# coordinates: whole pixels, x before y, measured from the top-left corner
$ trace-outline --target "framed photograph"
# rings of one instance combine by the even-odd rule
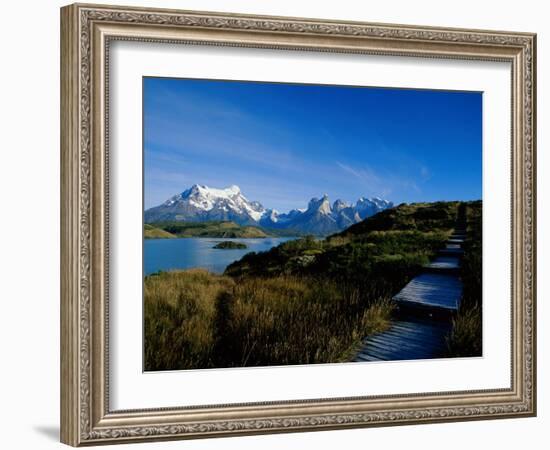
[[[457,29],[75,4],[61,9],[61,160],[62,164],[61,441],[69,445],[83,445],[529,416],[536,414],[535,289],[535,144],[536,35],[529,33]]]

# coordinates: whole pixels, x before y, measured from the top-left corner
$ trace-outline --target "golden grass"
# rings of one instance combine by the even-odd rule
[[[252,278],[234,281],[228,277],[211,274],[203,270],[190,270],[149,276],[145,280],[145,370],[164,370],[198,368],[256,366],[339,362],[349,360],[359,341],[367,334],[384,329],[389,321],[391,309],[389,302],[377,301],[371,304],[360,290],[326,280],[292,276],[279,276],[271,278]]]
[[[234,284],[233,280],[227,277],[215,276],[200,268],[181,272],[166,272],[146,277],[144,287],[145,366],[146,370],[157,370],[180,369],[194,367],[205,367],[210,365],[215,342],[214,327],[216,316],[216,302],[219,295]]]
[[[466,309],[462,309],[454,320],[452,330],[447,340],[448,356],[457,357],[469,357],[482,355],[482,330],[481,309],[477,304],[476,306]]]
[[[145,239],[166,238],[176,238],[176,236],[162,229],[153,227],[153,226],[145,224],[144,229],[144,237]]]

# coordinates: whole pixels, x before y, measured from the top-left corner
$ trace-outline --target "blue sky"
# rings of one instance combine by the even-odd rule
[[[424,201],[481,199],[482,189],[482,93],[402,89],[152,78],[144,78],[144,208],[153,207],[196,183],[219,188],[237,184],[248,199],[260,201],[265,207],[285,212],[293,208],[305,207],[310,198],[328,194],[332,202],[338,198],[354,203],[359,197],[382,197],[395,203]]]

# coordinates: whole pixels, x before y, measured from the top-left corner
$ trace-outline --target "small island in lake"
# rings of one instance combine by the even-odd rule
[[[229,241],[222,241],[217,244],[212,248],[217,249],[244,249],[248,248],[247,245],[241,242]]]

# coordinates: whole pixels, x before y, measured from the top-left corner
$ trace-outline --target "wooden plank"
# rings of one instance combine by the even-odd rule
[[[376,341],[370,339],[364,344],[363,354],[377,354],[387,360],[391,360],[393,357],[392,355],[398,351],[402,350],[391,346],[382,344]]]
[[[450,328],[450,326],[446,324],[442,326],[439,322],[432,322],[434,324],[424,325],[424,323],[418,322],[409,323],[409,322],[396,321],[388,331],[393,331],[398,332],[415,334],[416,333],[445,334]]]
[[[421,336],[427,336],[438,337],[447,334],[451,327],[439,327],[423,328],[419,328],[415,330],[410,330],[397,325],[388,330],[388,332],[399,334],[405,334],[415,338],[416,335]],[[434,323],[438,323],[436,320]]]
[[[415,297],[410,297],[404,300],[400,301],[403,307],[408,307],[406,306],[428,309],[434,309],[433,313],[438,312],[447,312],[449,313],[456,312],[458,308],[458,303],[450,304],[446,304],[448,297],[443,297],[433,298],[427,301],[425,297],[419,296]]]
[[[435,306],[442,306],[451,307],[456,305],[456,301],[458,301],[461,292],[457,289],[451,289],[443,288],[439,289],[436,287],[424,287],[415,285],[410,287],[405,291],[398,295],[397,300],[404,301],[419,301],[428,304],[432,304]]]
[[[434,353],[424,352],[421,353],[417,352],[412,352],[405,350],[405,349],[389,353],[390,352],[382,353],[378,352],[378,349],[374,349],[371,347],[363,353],[363,357],[372,357],[373,355],[383,361],[391,361],[425,359],[432,359],[438,355]]]
[[[374,356],[362,354],[358,354],[354,359],[354,362],[369,362],[384,361],[384,360],[374,357]]]
[[[377,336],[373,336],[368,339],[366,343],[369,344],[369,343],[378,344],[384,346],[388,348],[404,348],[402,347],[417,349],[424,349],[430,345],[430,339],[421,341],[414,339],[410,339],[404,336],[398,336],[388,333],[384,333]]]
[[[422,337],[416,336],[403,336],[399,337],[388,333],[384,338],[398,346],[411,346],[422,349],[424,351],[431,349],[439,351],[445,349],[445,336],[427,336],[426,339],[422,339]]]
[[[436,322],[416,321],[395,321],[390,328],[386,331],[372,335],[365,340],[363,347],[360,351],[364,358],[366,355],[384,360],[432,359],[441,355],[445,349],[445,338],[446,334],[450,328],[450,325],[443,327]]]
[[[447,240],[447,243],[460,244],[464,243],[465,239],[464,238],[460,238],[452,237]]]
[[[456,308],[460,299],[460,293],[456,293],[449,291],[445,291],[439,290],[434,292],[427,290],[414,289],[414,290],[410,289],[394,299],[402,304],[411,302],[416,303],[421,303],[426,306],[431,306],[441,308]]]
[[[458,287],[451,286],[447,286],[429,285],[421,284],[417,281],[412,285],[402,291],[414,296],[432,295],[438,297],[436,296],[447,295],[452,294],[460,290]],[[436,275],[449,276],[444,274],[429,274],[432,275]],[[422,275],[429,275],[426,273]]]
[[[392,357],[391,353],[387,352],[384,351],[371,345],[369,345],[364,347],[364,348],[360,353],[364,356],[369,356],[374,357],[380,360],[385,361],[392,360],[393,355]]]
[[[421,344],[417,342],[410,342],[402,338],[400,339],[392,337],[388,333],[384,333],[375,337],[371,337],[365,341],[364,348],[377,348],[385,352],[391,352],[400,351],[404,349],[414,352],[424,351],[428,347],[424,344]]]
[[[400,330],[395,330],[391,329],[393,330],[388,330],[386,335],[388,338],[392,338],[414,342],[421,343],[428,343],[445,337],[446,333],[436,332],[432,330],[429,331],[425,330],[419,331],[415,333],[411,332],[405,333],[400,332]]]
[[[438,252],[439,255],[444,256],[460,256],[464,254],[464,250],[461,248],[455,249],[451,249],[443,248],[445,249],[440,249]]]
[[[458,276],[460,273],[460,268],[454,268],[434,267],[424,266],[424,270],[428,273],[452,274],[456,274]]]
[[[366,349],[375,348],[381,349],[392,355],[393,355],[397,352],[401,352],[405,351],[410,354],[420,357],[435,353],[435,347],[428,342],[424,343],[425,344],[410,341],[403,339],[400,341],[392,340],[388,339],[388,334],[380,337],[377,339],[373,338],[368,340],[365,346]],[[443,347],[436,347],[439,350]]]
[[[460,269],[460,259],[456,256],[439,256],[435,258],[435,259],[425,266],[426,268],[449,269]]]
[[[364,360],[371,360],[373,359],[383,361],[410,360],[411,359],[431,359],[442,354],[442,348],[437,347],[415,348],[404,347],[400,348],[383,348],[369,341],[361,351],[356,355],[355,359]]]
[[[399,349],[392,351],[382,352],[380,349],[369,346],[369,347],[364,354],[372,355],[386,361],[392,361],[412,359],[422,359],[427,358],[432,356],[424,352],[413,352],[407,349]]]
[[[399,302],[406,303],[410,302],[415,303],[419,303],[426,306],[432,306],[449,309],[457,309],[462,293],[462,284],[458,277],[452,275],[429,273],[425,273],[416,277],[407,284],[404,289],[394,296],[394,301]]]
[[[385,333],[389,338],[393,338],[399,340],[403,340],[420,341],[425,342],[433,339],[436,335],[432,335],[423,330],[419,330],[414,332],[408,331],[404,331],[401,329],[396,328],[392,328]]]
[[[443,294],[460,294],[462,290],[462,284],[458,277],[453,275],[441,274],[423,273],[409,282],[397,296],[403,297],[404,295],[409,293],[413,295],[432,295],[437,296]]]
[[[446,244],[446,246],[442,248],[439,249],[439,251],[442,251],[452,249],[459,250],[463,250],[461,244]]]
[[[394,322],[395,326],[406,327],[410,328],[427,327],[436,329],[439,328],[443,328],[448,329],[449,325],[442,324],[438,322],[433,322],[430,320],[412,318],[410,319],[399,319]]]
[[[424,336],[424,339],[420,336],[399,336],[389,333],[385,335],[382,337],[389,342],[395,343],[397,345],[406,345],[415,346],[423,348],[427,348],[436,347],[440,349],[444,347],[445,335]]]
[[[408,303],[412,302],[417,303],[421,303],[426,306],[432,306],[438,308],[456,308],[460,300],[461,292],[442,290],[430,291],[432,290],[410,289],[401,296],[397,298],[397,301],[404,303]]]
[[[460,244],[452,243],[447,243],[445,249],[461,249],[461,245]]]

